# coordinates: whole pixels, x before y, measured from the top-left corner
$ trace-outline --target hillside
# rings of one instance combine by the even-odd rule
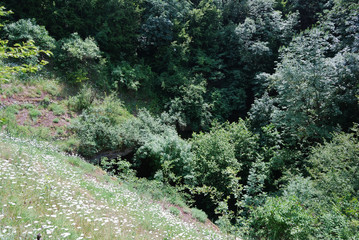
[[[359,239],[359,0],[113,0],[3,0],[0,6],[0,218],[0,239],[31,239],[41,233],[42,239],[82,238],[103,239],[217,239],[226,238],[284,240],[338,240]]]
[[[166,204],[157,202],[137,193],[127,184],[107,175],[99,168],[85,162],[79,157],[65,155],[46,143],[14,138],[1,134],[0,155],[0,239],[34,239],[39,234],[45,239],[224,239],[224,236],[209,224],[203,224],[192,219],[183,212],[176,216],[163,208]]]

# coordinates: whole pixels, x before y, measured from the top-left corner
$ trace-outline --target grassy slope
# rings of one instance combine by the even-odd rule
[[[44,239],[220,239],[225,238],[217,232],[200,223],[183,221],[169,212],[153,201],[130,190],[125,183],[121,183],[116,179],[107,175],[101,170],[77,157],[69,156],[59,152],[50,145],[42,143],[11,138],[0,133],[0,239],[35,239],[37,234],[41,234]]]

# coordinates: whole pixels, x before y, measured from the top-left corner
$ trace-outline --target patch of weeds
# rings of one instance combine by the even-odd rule
[[[19,93],[23,90],[22,89],[21,87],[11,86],[11,87],[4,89],[3,93],[6,97],[10,97],[14,95],[15,94]]]
[[[200,210],[196,208],[192,208],[191,211],[192,217],[203,223],[205,223],[205,222],[207,219],[207,214],[201,210]]]
[[[95,93],[93,89],[89,87],[85,86],[79,91],[79,92],[76,96],[70,97],[67,102],[68,108],[73,111],[78,112],[80,112],[84,110],[89,108],[92,104],[95,98]]]
[[[58,96],[60,92],[60,90],[57,82],[55,81],[46,81],[45,83],[44,81],[43,87],[43,91],[44,91],[48,93],[53,96]]]
[[[176,195],[171,196],[169,199],[168,199],[170,203],[171,203],[182,208],[185,208],[186,206],[185,202]]]
[[[180,212],[181,211],[177,208],[172,206],[169,208],[170,213],[176,216],[179,216]]]
[[[21,109],[32,109],[36,107],[32,104],[30,103],[26,103],[21,105]]]
[[[77,151],[79,147],[80,143],[79,139],[72,137],[70,138],[69,139],[65,141],[60,143],[61,149],[66,152],[77,152]]]
[[[37,98],[41,97],[42,93],[41,94],[41,90],[38,89],[28,88],[26,96],[32,98]]]
[[[45,109],[50,105],[51,101],[49,97],[47,96],[44,97],[44,98],[40,103],[41,106]]]
[[[42,91],[40,89],[36,89],[36,94],[39,98],[40,97],[42,96]]]
[[[65,134],[65,129],[62,127],[58,127],[60,128],[56,128],[56,134],[59,138],[59,136],[64,136]]]
[[[113,159],[109,160],[109,159],[105,157],[103,158],[102,158],[100,162],[101,164],[103,169],[107,171],[110,175],[116,175],[120,177],[120,178],[127,179],[135,176],[135,173],[133,169],[131,169],[131,163],[125,160],[123,160],[119,157],[118,159]]]
[[[184,208],[183,209],[184,213],[190,214],[191,213],[191,209],[187,207],[186,207]]]
[[[13,116],[19,113],[19,109],[20,109],[22,108],[18,105],[12,105],[7,107],[0,112],[2,112],[6,115],[13,115]]]
[[[29,110],[29,114],[30,118],[34,121],[36,121],[39,116],[41,116],[41,112],[38,110],[33,108]]]
[[[49,105],[49,110],[52,111],[55,116],[60,116],[64,114],[65,112],[65,110],[63,106],[55,103],[53,103]]]
[[[54,120],[53,118],[53,123],[59,123],[60,121],[60,119],[59,118],[55,118]]]

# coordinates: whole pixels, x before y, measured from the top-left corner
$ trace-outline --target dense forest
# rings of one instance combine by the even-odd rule
[[[66,129],[66,150],[76,153],[124,178],[146,178],[172,187],[189,203],[203,210],[222,230],[245,239],[359,239],[359,4],[358,0],[84,0],[5,0],[1,2],[11,13],[2,8],[1,49],[1,83],[5,84],[17,78],[24,82],[37,78],[56,78],[74,92],[67,102],[67,108],[74,112],[72,122]],[[10,120],[3,113],[0,117],[4,131],[11,131]]]

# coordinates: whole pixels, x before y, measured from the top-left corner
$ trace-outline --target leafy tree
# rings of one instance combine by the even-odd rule
[[[111,73],[112,80],[116,85],[123,86],[130,90],[134,90],[136,91],[142,86],[150,83],[151,77],[153,75],[150,67],[142,64],[136,64],[132,67],[128,62],[123,61],[120,65],[114,67]]]
[[[308,161],[310,168],[310,173],[319,189],[321,189],[326,197],[333,197],[337,196],[341,197],[350,194],[356,197],[359,191],[359,179],[357,173],[359,169],[359,150],[358,129],[356,128],[354,133],[346,134],[343,133],[335,134],[332,140],[314,148],[312,153]]]
[[[19,21],[5,25],[4,30],[7,38],[12,42],[24,42],[29,40],[33,40],[36,46],[42,49],[47,50],[51,50],[55,48],[55,41],[49,34],[45,28],[36,24],[35,20],[26,19],[20,19]]]
[[[36,18],[38,23],[45,26],[56,39],[68,38],[70,34],[77,32],[81,37],[86,38],[91,36],[96,39],[100,46],[102,51],[106,52],[113,58],[117,60],[126,60],[123,58],[131,59],[135,54],[138,42],[137,39],[140,26],[140,15],[139,0],[85,0],[77,1],[73,0],[67,1],[51,1],[47,0],[33,1],[21,0],[19,1],[7,0],[3,3],[18,13],[16,19],[25,18]]]
[[[206,90],[205,81],[203,81],[198,84],[197,85],[194,80],[193,82],[186,85],[180,86],[180,91],[181,95],[179,97],[175,97],[169,104],[169,114],[177,119],[177,123],[179,127],[183,130],[189,127],[192,130],[196,131],[205,128],[209,125],[211,118],[211,106],[205,102],[204,97]]]
[[[287,139],[304,142],[320,141],[324,137],[329,137],[330,132],[336,129],[339,123],[342,127],[348,127],[348,125],[356,119],[352,117],[358,115],[358,106],[355,99],[356,91],[358,69],[355,64],[358,60],[358,56],[344,50],[333,57],[326,57],[335,47],[331,43],[332,36],[324,33],[321,29],[316,28],[295,38],[288,48],[282,50],[282,61],[278,66],[275,73],[270,78],[272,88],[276,94],[272,100],[268,100],[267,94],[262,100],[258,101],[254,107],[260,109],[261,101],[272,102],[270,121],[282,130]],[[347,106],[351,106],[351,114],[347,112]]]
[[[61,71],[66,74],[67,81],[73,84],[78,84],[87,80],[90,76],[95,74],[103,62],[101,62],[101,52],[95,40],[89,37],[84,40],[76,33],[73,33],[70,38],[64,39],[58,42],[58,46],[55,53],[57,58],[56,59],[58,64],[56,67]]]
[[[330,6],[331,1],[325,0],[314,0],[310,1],[300,0],[286,0],[285,3],[284,11],[285,13],[298,11],[299,13],[300,25],[300,29],[303,30],[317,23],[320,14],[322,14],[325,9]]]
[[[39,60],[39,54],[45,54],[49,56],[52,54],[50,51],[46,51],[40,49],[34,45],[34,41],[30,40],[24,43],[20,44],[18,43],[13,46],[8,45],[9,40],[0,40],[0,84],[9,80],[13,74],[21,72],[25,73],[28,72],[35,72],[39,70],[41,65],[46,65],[47,61],[43,60]],[[8,60],[21,59],[27,59],[30,58],[35,58],[35,60],[28,64],[25,63],[16,65],[17,66],[8,65]],[[6,11],[4,7],[0,5],[0,16],[7,16],[13,12],[10,11]]]
[[[120,134],[123,140],[124,147],[133,151],[134,155],[134,160],[133,164],[138,170],[140,176],[143,176],[157,179],[167,183],[177,183],[194,184],[195,180],[193,164],[193,158],[190,145],[187,142],[180,138],[174,128],[166,124],[162,119],[153,117],[147,110],[140,110],[136,118],[130,119],[120,126]]]
[[[250,234],[249,234],[251,238],[280,239],[309,239],[312,237],[314,220],[312,217],[310,210],[306,210],[303,206],[301,206],[296,197],[292,197],[280,198],[270,197],[263,206],[254,209],[249,220]]]

